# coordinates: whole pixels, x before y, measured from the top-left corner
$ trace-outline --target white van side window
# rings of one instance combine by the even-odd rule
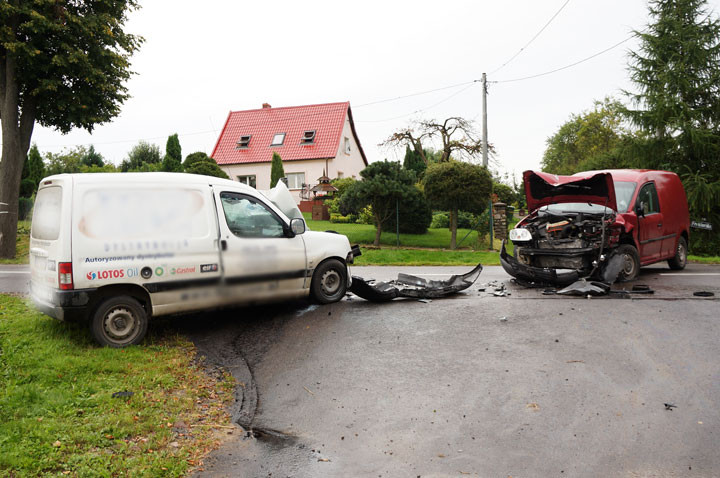
[[[110,188],[88,190],[82,197],[82,209],[78,226],[80,232],[88,237],[100,240],[128,240],[148,238],[201,238],[209,235],[210,227],[205,205],[207,200],[201,191],[190,189],[144,189],[140,188],[126,189],[117,189]]]
[[[62,197],[62,187],[58,186],[50,186],[39,190],[35,202],[32,220],[31,237],[42,240],[58,240],[61,221]]]
[[[262,204],[254,199],[248,196],[233,193],[223,192],[220,196],[224,213],[228,227],[234,235],[241,237],[269,238],[284,237],[284,230],[282,221]]]

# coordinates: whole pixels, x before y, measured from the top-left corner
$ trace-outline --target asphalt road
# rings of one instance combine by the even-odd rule
[[[29,292],[30,272],[29,266],[25,265],[14,265],[0,264],[0,292],[5,293],[25,294]]]
[[[682,273],[657,266],[645,269],[635,284],[648,284],[656,293],[629,298],[577,298],[542,295],[542,289],[523,289],[511,283],[499,267],[486,267],[475,286],[456,296],[427,303],[402,299],[386,304],[373,304],[357,298],[326,306],[310,306],[305,302],[249,308],[159,320],[152,327],[161,332],[166,328],[189,335],[208,359],[227,367],[238,381],[237,400],[231,412],[240,426],[208,461],[197,477],[348,477],[442,476],[537,477],[555,476],[702,477],[720,476],[720,317],[717,299],[693,298],[693,291],[706,290],[720,294],[720,266],[689,265]],[[470,269],[456,268],[404,268],[400,271],[437,279]],[[391,279],[401,268],[357,268],[352,273],[366,278]],[[0,287],[17,286],[22,274],[8,274],[6,266],[0,266]],[[490,292],[503,283],[511,295],[497,298]]]
[[[318,477],[472,476],[493,477],[720,476],[720,456],[717,445],[720,432],[720,320],[717,300],[693,298],[692,292],[705,289],[720,294],[720,267],[692,265],[679,274],[660,267],[646,269],[638,282],[652,286],[656,294],[626,299],[544,296],[539,289],[522,289],[507,283],[511,296],[495,297],[488,292],[508,278],[499,268],[486,268],[475,287],[454,297],[426,303],[400,299],[388,304],[372,304],[356,298],[321,307],[302,304],[246,309],[174,322],[213,360],[228,366],[241,384],[233,414],[242,427],[255,433],[238,433],[208,460],[199,477]],[[438,279],[449,273],[463,273],[469,268],[403,268],[406,272]],[[354,268],[354,274],[379,279],[393,279],[398,268]]]

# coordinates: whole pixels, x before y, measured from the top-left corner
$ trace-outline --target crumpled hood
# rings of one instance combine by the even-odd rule
[[[527,204],[530,211],[549,204],[568,203],[574,202],[581,203],[592,203],[608,207],[617,212],[617,207],[613,180],[610,173],[581,173],[571,176],[560,176],[542,172],[526,171],[523,174]]]

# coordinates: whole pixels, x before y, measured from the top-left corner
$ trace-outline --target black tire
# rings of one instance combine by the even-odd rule
[[[686,238],[680,237],[677,245],[676,252],[674,257],[668,260],[668,264],[670,269],[677,270],[681,270],[685,268],[687,261],[687,251],[688,251]]]
[[[120,348],[140,343],[145,336],[148,328],[148,320],[146,311],[135,298],[128,296],[118,296],[106,300],[99,305],[92,318],[91,329],[95,339],[100,345],[116,348]]]
[[[614,253],[623,257],[623,264],[620,272],[617,278],[618,281],[631,281],[637,278],[640,267],[640,261],[638,251],[633,245],[627,244],[621,244]]]
[[[344,264],[338,260],[334,259],[329,259],[319,265],[314,272],[311,284],[311,292],[314,299],[323,304],[333,303],[342,299],[345,295],[347,287],[347,270]]]

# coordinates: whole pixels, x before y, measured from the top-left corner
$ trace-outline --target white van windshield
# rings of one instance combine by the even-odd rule
[[[36,197],[32,219],[31,236],[36,239],[45,240],[58,240],[61,221],[62,193],[62,187],[58,186],[51,186],[39,190]]]

